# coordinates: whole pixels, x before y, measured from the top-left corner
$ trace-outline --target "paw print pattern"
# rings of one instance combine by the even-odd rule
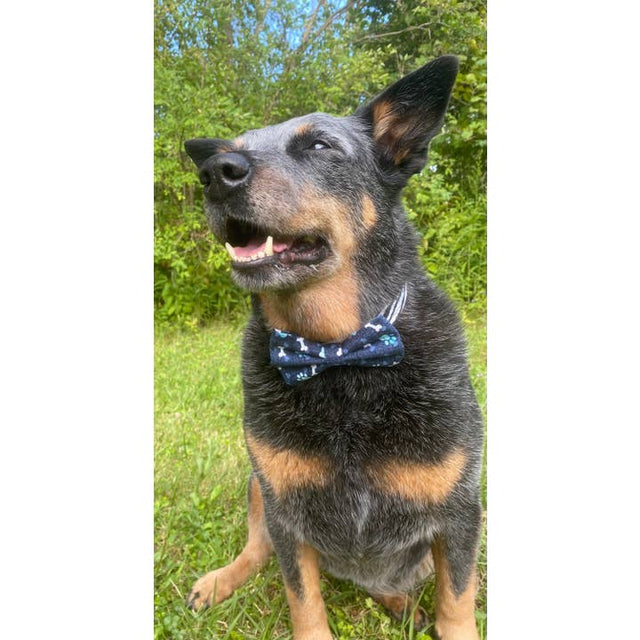
[[[398,340],[396,336],[388,334],[383,334],[380,336],[380,340],[386,345],[384,346],[395,346],[398,342]]]

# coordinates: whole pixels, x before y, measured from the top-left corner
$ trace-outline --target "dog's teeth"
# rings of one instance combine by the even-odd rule
[[[272,236],[268,236],[266,241],[264,253],[267,256],[271,256],[274,254],[273,247],[273,238]]]
[[[261,251],[255,254],[248,256],[241,256],[236,254],[234,247],[227,242],[225,245],[227,251],[233,261],[238,262],[248,262],[258,260],[267,256],[267,255],[273,255],[273,251],[272,246],[273,240],[271,237],[271,249],[272,253],[269,254],[265,251]],[[269,245],[269,242],[266,243]]]

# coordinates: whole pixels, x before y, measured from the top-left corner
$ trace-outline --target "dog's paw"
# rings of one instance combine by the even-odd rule
[[[414,622],[413,626],[415,631],[419,631],[425,628],[429,623],[430,625],[430,620],[426,612],[422,607],[418,607],[414,613]]]
[[[186,604],[189,609],[196,611],[208,608],[214,604],[218,604],[227,598],[233,593],[233,589],[228,586],[224,578],[222,568],[208,573],[196,581],[186,599]]]
[[[294,640],[334,640],[334,637],[328,629],[318,629],[316,630],[307,631],[303,633],[298,633],[296,636],[296,632],[294,629]]]
[[[430,632],[434,640],[479,640],[479,635],[474,621],[464,622],[462,623],[443,625],[437,621],[434,629]]]

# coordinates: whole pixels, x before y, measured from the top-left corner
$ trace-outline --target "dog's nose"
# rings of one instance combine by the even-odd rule
[[[210,197],[224,199],[231,193],[246,183],[251,173],[251,165],[248,159],[242,154],[234,152],[228,152],[215,155],[210,159],[205,162],[200,171],[199,176],[202,184],[206,186],[211,185],[212,189],[209,190]]]

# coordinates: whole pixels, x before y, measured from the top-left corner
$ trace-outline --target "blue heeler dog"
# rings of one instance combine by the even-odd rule
[[[410,176],[425,167],[429,142],[440,130],[458,67],[457,58],[445,55],[403,78],[345,118],[315,113],[243,134],[234,140],[193,139],[184,146],[198,168],[205,195],[205,212],[215,237],[228,248],[235,283],[251,292],[253,311],[243,339],[244,433],[252,467],[248,490],[248,543],[234,562],[200,577],[187,598],[193,610],[225,600],[275,553],[283,573],[295,640],[329,640],[331,635],[320,590],[320,569],[361,585],[395,617],[413,616],[414,628],[428,624],[424,610],[411,600],[410,591],[436,569],[435,631],[442,640],[478,639],[474,615],[476,557],[482,515],[479,491],[483,435],[481,415],[469,379],[463,335],[452,303],[423,273],[416,250],[417,235],[401,205],[401,192]]]

